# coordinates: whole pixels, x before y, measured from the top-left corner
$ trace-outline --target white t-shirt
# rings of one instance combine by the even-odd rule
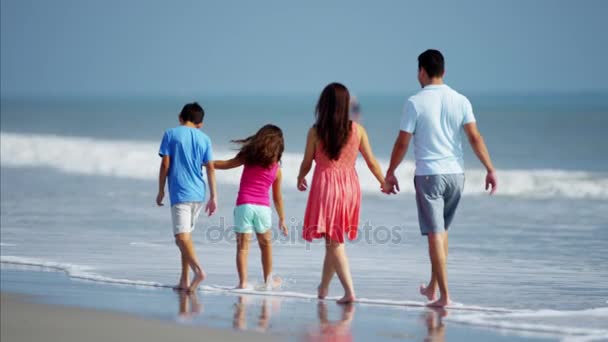
[[[467,98],[443,83],[442,85],[428,85],[415,95],[409,98],[406,103],[400,129],[413,135],[413,141],[416,164],[415,175],[455,174],[464,172],[462,144],[462,137],[464,133],[463,126],[468,123],[475,122],[471,104]]]

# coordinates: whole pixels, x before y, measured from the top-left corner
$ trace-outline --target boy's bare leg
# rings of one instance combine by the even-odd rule
[[[430,256],[431,256],[432,271],[436,278],[440,292],[440,298],[426,305],[436,307],[443,307],[450,304],[450,299],[448,287],[447,273],[446,256],[445,250],[446,250],[445,243],[446,239],[444,236],[446,232],[441,233],[429,233],[428,238]]]
[[[435,301],[436,297],[437,283],[437,277],[435,273],[431,270],[431,278],[427,286],[423,285],[420,286],[420,293],[424,296],[426,296],[429,301]],[[448,233],[446,230],[443,236],[443,243],[444,251],[446,259],[447,264],[448,250]],[[429,257],[431,257],[430,252],[429,248]]]
[[[273,231],[269,230],[262,234],[256,234],[261,253],[261,260],[263,268],[263,273],[265,284],[271,286],[271,288],[275,288],[281,285],[281,279],[277,277],[273,279],[270,279],[272,275],[273,262],[272,255],[272,232]]]
[[[345,293],[343,297],[337,301],[340,304],[352,303],[355,299],[355,294],[347,256],[346,255],[344,244],[328,240],[328,251],[331,253],[335,270],[342,285],[344,289]]]
[[[188,289],[189,293],[190,292],[196,291],[200,283],[204,280],[206,275],[203,269],[200,264],[196,255],[193,242],[190,233],[181,233],[176,235],[176,240],[179,245],[183,255],[186,259],[188,264],[194,273],[194,277]]]
[[[238,288],[243,289],[247,287],[248,270],[247,269],[248,258],[249,242],[250,234],[246,233],[236,233],[237,249],[236,258],[237,270],[239,278],[239,283]]]
[[[175,288],[178,290],[188,290],[189,286],[189,266],[188,261],[184,254],[181,247],[178,245],[179,250],[180,248],[181,260],[181,265],[182,269],[181,273],[180,280],[177,287]]]
[[[329,245],[331,241],[327,237],[326,242],[326,249],[323,266],[321,282],[318,288],[318,299],[324,299],[327,295],[329,290],[329,286],[332,279],[336,271],[334,264],[333,255],[329,249]]]

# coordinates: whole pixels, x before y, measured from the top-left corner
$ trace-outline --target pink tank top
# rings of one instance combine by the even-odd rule
[[[249,204],[270,206],[269,190],[276,178],[279,166],[279,164],[275,163],[269,168],[253,165],[245,165],[242,173],[239,190],[237,198],[236,205]]]

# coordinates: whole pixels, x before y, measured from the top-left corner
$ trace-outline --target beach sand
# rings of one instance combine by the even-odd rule
[[[274,341],[279,339],[270,335],[252,332],[243,332],[199,326],[182,325],[165,321],[142,318],[126,314],[45,304],[35,303],[34,298],[24,295],[9,293],[1,293],[0,339],[5,342],[18,341],[32,341],[61,342],[80,341],[101,342],[130,340],[137,341],[193,341],[197,340],[220,341]]]

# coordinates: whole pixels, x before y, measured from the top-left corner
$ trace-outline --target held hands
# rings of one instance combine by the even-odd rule
[[[496,192],[497,188],[497,177],[495,171],[488,171],[485,181],[485,191],[490,190],[490,195],[492,195]]]
[[[283,235],[287,236],[288,234],[288,228],[284,220],[285,219],[281,219],[279,223],[279,228],[283,234]]]
[[[382,192],[388,195],[395,194],[397,194],[400,190],[398,181],[394,174],[391,173],[386,175],[384,184],[383,184],[382,188]]]
[[[164,191],[159,191],[156,198],[156,202],[157,206],[161,206],[165,205],[163,204],[164,194],[165,196]]]
[[[206,206],[205,211],[208,215],[209,216],[213,215],[217,209],[217,205],[216,200],[215,198],[210,198]]]

